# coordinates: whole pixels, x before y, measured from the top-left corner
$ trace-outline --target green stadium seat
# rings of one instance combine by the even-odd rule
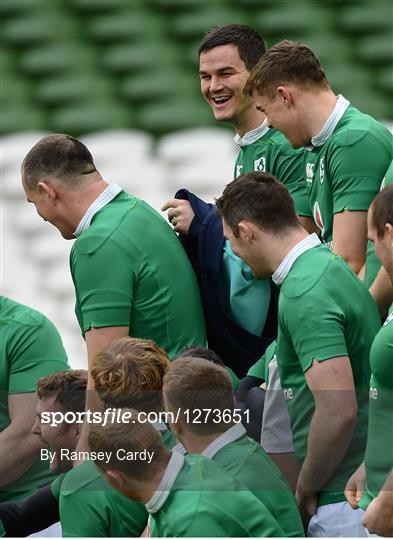
[[[0,130],[2,134],[21,131],[38,130],[44,130],[45,128],[47,119],[44,111],[41,110],[26,101],[24,104],[13,104],[7,103],[7,106],[2,107],[2,111],[0,125]]]
[[[60,108],[54,111],[50,120],[52,129],[58,132],[69,133],[75,136],[101,130],[130,127],[132,124],[132,110],[113,101],[107,100],[93,100],[74,104]]]
[[[337,19],[337,24],[341,29],[349,34],[375,34],[382,31],[392,32],[393,10],[393,3],[389,0],[375,0],[377,1],[368,2],[364,4],[358,3],[343,9]]]
[[[5,102],[9,102],[22,104],[30,99],[32,95],[32,90],[30,82],[24,79],[17,77],[13,74],[3,70],[2,75],[3,80],[1,88],[1,99]]]
[[[332,62],[337,63],[338,58],[340,63],[343,62],[348,62],[352,49],[352,47],[349,41],[341,37],[326,31],[321,31],[320,35],[312,35],[303,41],[305,41],[317,55],[323,67]]]
[[[97,16],[88,23],[88,32],[91,37],[98,42],[106,42],[113,43],[121,41],[126,41],[130,42],[134,39],[139,38],[147,38],[149,35],[153,37],[160,35],[161,29],[161,21],[146,11],[142,11],[137,8],[137,4],[131,4],[131,7],[136,5],[136,8],[122,11],[117,13],[103,16]]]
[[[178,61],[179,51],[172,44],[158,40],[145,42],[141,40],[140,42],[133,44],[119,44],[108,47],[103,53],[100,60],[103,66],[110,71],[116,74],[131,73],[135,70],[140,71],[150,70],[156,67],[166,65],[170,66],[175,65]]]
[[[41,76],[50,74],[54,74],[77,69],[87,69],[95,63],[95,55],[93,49],[82,44],[65,42],[67,43],[56,43],[49,47],[42,47],[24,52],[21,57],[20,64],[22,71],[29,75],[36,75]]]
[[[61,103],[99,98],[110,98],[112,94],[112,88],[111,81],[91,73],[86,72],[84,73],[75,73],[54,78],[54,77],[49,78],[40,82],[37,87],[37,97],[40,102],[48,106],[52,106]]]
[[[146,102],[159,101],[166,97],[170,98],[179,97],[181,100],[185,96],[193,96],[197,95],[198,89],[198,80],[184,73],[173,70],[165,71],[156,71],[146,72],[137,76],[131,77],[125,80],[122,86],[122,94],[131,101],[141,103]]]
[[[47,0],[37,0],[33,1],[29,0],[2,0],[0,4],[0,12],[2,16],[12,16],[21,14],[25,14],[28,12],[41,12],[49,6]]]
[[[392,95],[393,93],[393,76],[391,68],[388,67],[380,72],[380,73],[376,79],[376,84],[378,88],[379,88],[386,93]],[[389,117],[389,118],[393,118],[393,114],[392,113]]]
[[[195,127],[213,125],[215,124],[214,120],[208,107],[201,100],[199,105],[197,101],[184,99],[182,100],[170,100],[144,106],[139,108],[135,120],[138,128],[149,131],[157,135],[161,135],[170,131]]]
[[[356,57],[361,61],[373,66],[387,64],[391,64],[393,60],[393,34],[388,32],[384,34],[376,36],[370,36],[363,38],[355,49]]]
[[[98,13],[105,13],[117,11],[123,9],[124,3],[119,0],[115,1],[95,0],[71,0],[72,7],[73,7],[81,13],[91,14]]]
[[[63,37],[68,39],[72,34],[72,22],[69,18],[64,16],[61,12],[45,12],[39,13],[36,12],[30,16],[26,16],[8,20],[3,30],[3,40],[10,46],[29,46],[46,42],[59,40]]]
[[[274,36],[276,40],[287,39],[294,39],[307,42],[307,35],[318,34],[319,31],[326,28],[326,23],[329,13],[324,6],[321,6],[312,1],[308,1],[296,0],[298,1],[281,4],[275,4],[274,8],[270,10],[264,10],[259,14],[254,17],[255,24],[255,28],[259,30],[262,35]]]
[[[169,30],[175,37],[182,40],[201,39],[205,32],[206,32],[216,25],[233,24],[233,23],[246,24],[248,20],[245,12],[240,12],[225,8],[219,9],[215,5],[211,6],[207,3],[207,8],[193,12],[179,15],[170,23]],[[199,4],[203,6],[206,4]]]

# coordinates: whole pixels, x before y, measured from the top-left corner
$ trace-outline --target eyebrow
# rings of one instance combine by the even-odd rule
[[[232,66],[226,66],[218,69],[217,72],[220,73],[228,71],[236,71],[236,68]],[[199,72],[200,75],[209,75],[209,73],[205,71],[201,70]]]

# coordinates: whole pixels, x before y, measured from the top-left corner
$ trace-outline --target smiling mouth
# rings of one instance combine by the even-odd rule
[[[217,105],[221,105],[228,102],[232,97],[233,96],[219,96],[211,98],[213,102]]]

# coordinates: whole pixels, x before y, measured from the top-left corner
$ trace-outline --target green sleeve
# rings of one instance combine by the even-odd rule
[[[134,289],[137,280],[136,269],[130,270],[130,259],[128,254],[124,254],[121,249],[114,241],[108,240],[95,251],[91,253],[82,253],[75,248],[71,253],[71,270],[77,297],[77,308],[79,308],[81,318],[79,322],[83,334],[92,327],[129,326],[134,295]]]
[[[0,519],[0,535],[1,537],[5,536],[5,532],[3,524],[1,518]]]
[[[273,341],[266,350],[263,356],[249,369],[248,374],[250,376],[257,377],[264,380],[267,384],[268,378],[269,364],[273,357],[276,352],[277,342]]]
[[[81,490],[79,491],[62,493],[60,497],[60,518],[63,537],[108,537],[110,533],[108,525],[111,523],[111,510],[109,505],[98,504],[97,498],[100,494],[93,491]]]
[[[59,475],[51,482],[51,490],[52,494],[55,498],[59,500],[60,496],[62,483],[66,473],[63,473]]]
[[[62,343],[61,338],[57,330],[51,322],[43,316],[39,324],[31,326],[15,324],[15,330],[8,344],[8,360],[10,365],[9,382],[9,394],[15,394],[29,392],[34,392],[36,389],[36,383],[39,378],[55,372],[69,369],[67,362],[67,356]]]
[[[240,381],[239,377],[236,374],[230,367],[225,366],[225,367],[229,374],[231,378],[232,386],[234,394],[235,393],[239,387]]]
[[[348,356],[344,331],[344,317],[341,309],[332,298],[327,298],[322,294],[313,294],[309,292],[305,297],[286,300],[283,304],[282,326],[299,359],[303,372],[307,371],[311,366],[314,359],[321,361],[340,356]]]
[[[381,182],[387,167],[386,158],[382,155],[377,141],[365,136],[353,145],[335,147],[331,154],[327,153],[327,163],[333,196],[333,213],[339,213],[345,210],[358,211],[367,211],[373,198],[379,191]]]

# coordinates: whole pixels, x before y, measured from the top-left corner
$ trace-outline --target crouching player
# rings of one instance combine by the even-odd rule
[[[89,433],[89,446],[93,452],[106,452],[111,456],[109,461],[96,461],[108,482],[121,493],[132,500],[144,502],[150,515],[150,534],[155,537],[252,537],[283,536],[283,531],[265,506],[251,493],[215,462],[201,455],[186,456],[176,451],[169,452],[156,429],[148,423],[139,423],[136,410],[123,409],[122,413],[128,412],[136,420],[132,422],[132,428],[125,423],[95,424],[91,426]],[[136,456],[153,456],[149,461],[141,457],[129,461],[118,458],[118,449],[124,449]]]
[[[201,358],[189,358],[183,357],[172,362],[164,379],[164,399],[167,410],[175,420],[170,426],[183,446],[174,448],[209,457],[232,475],[261,501],[273,515],[283,530],[286,537],[304,536],[304,530],[294,496],[287,482],[259,444],[248,437],[239,417],[236,423],[235,403],[229,374],[221,367]]]

